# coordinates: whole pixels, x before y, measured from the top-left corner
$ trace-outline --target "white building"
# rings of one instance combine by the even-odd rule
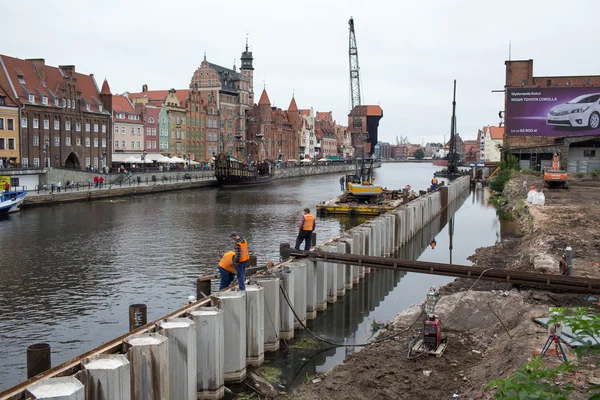
[[[489,162],[499,162],[501,159],[501,148],[504,136],[504,127],[486,126],[478,132],[478,141],[480,145],[480,161]]]

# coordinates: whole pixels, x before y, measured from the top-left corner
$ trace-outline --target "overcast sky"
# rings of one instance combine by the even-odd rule
[[[300,108],[314,107],[315,111],[331,111],[338,122],[346,124],[350,105],[348,50],[348,18],[354,16],[359,54],[363,104],[380,104],[384,111],[380,126],[380,140],[394,142],[397,135],[407,136],[412,143],[441,141],[449,135],[453,79],[457,79],[457,115],[458,131],[464,139],[475,139],[478,127],[499,122],[497,114],[503,107],[503,94],[490,92],[504,86],[504,62],[508,57],[509,41],[512,41],[512,59],[534,59],[534,75],[567,75],[600,74],[600,53],[595,34],[600,7],[600,1],[510,0],[493,3],[479,0],[385,1],[230,1],[118,1],[31,0],[3,2],[2,8],[4,33],[0,53],[21,58],[45,58],[49,65],[73,64],[79,72],[95,74],[99,84],[106,76],[114,93],[140,91],[144,82],[152,89],[187,88],[206,50],[208,61],[232,68],[235,58],[238,69],[247,31],[254,56],[256,100],[260,95],[264,81],[272,104],[287,109],[293,93]]]

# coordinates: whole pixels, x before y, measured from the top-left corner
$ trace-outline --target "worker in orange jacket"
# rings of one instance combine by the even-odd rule
[[[295,245],[295,249],[298,250],[303,241],[305,242],[305,246],[304,250],[309,251],[311,246],[312,236],[312,232],[314,231],[316,224],[315,217],[311,214],[309,208],[304,208],[304,214],[299,225],[299,233],[297,237]]]
[[[223,256],[219,262],[219,266],[218,268],[220,275],[220,284],[219,291],[231,285],[234,279],[236,271],[234,266],[233,259],[235,255],[235,251],[227,251]]]

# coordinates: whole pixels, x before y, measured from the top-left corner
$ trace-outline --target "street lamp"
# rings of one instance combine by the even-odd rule
[[[145,164],[146,166],[145,162],[145,158],[147,154],[146,150],[144,148],[141,154],[141,161],[143,165],[143,170],[144,172],[146,171]]]

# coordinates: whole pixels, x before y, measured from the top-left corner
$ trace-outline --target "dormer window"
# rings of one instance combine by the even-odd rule
[[[89,111],[90,111],[90,104],[88,103],[86,103],[86,110]]]
[[[35,103],[35,95],[31,94],[29,94],[29,102],[31,103]]]
[[[48,105],[48,97],[44,96],[42,98],[42,102],[44,105]]]
[[[67,108],[71,108],[71,100],[68,100],[67,103]]]
[[[18,79],[21,84],[25,84],[24,76],[21,74],[17,74],[17,77]]]
[[[57,98],[55,99],[54,100],[54,104],[56,107],[60,107],[60,103],[58,98]]]
[[[101,105],[99,105],[99,111],[102,112],[103,112],[103,106]]]
[[[62,101],[62,107],[65,108],[67,103],[66,104],[66,99],[63,98]]]

